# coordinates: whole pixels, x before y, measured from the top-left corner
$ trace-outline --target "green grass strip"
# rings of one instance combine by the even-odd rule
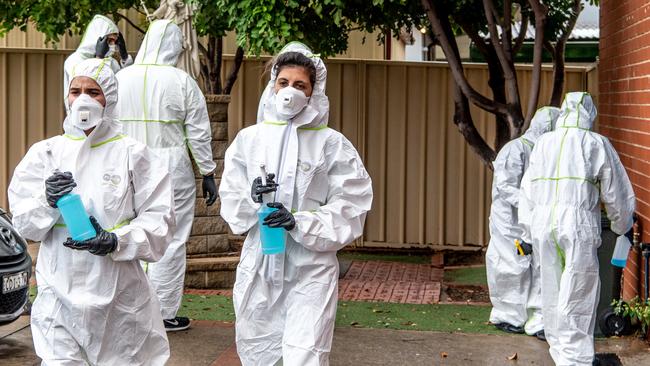
[[[473,267],[454,269],[445,269],[444,276],[444,282],[447,283],[461,284],[474,285],[487,285],[486,269],[483,265],[482,267]]]
[[[404,255],[382,254],[373,253],[351,252],[339,252],[337,254],[338,258],[346,260],[365,261],[388,261],[406,263],[423,264],[427,264],[431,263],[431,256],[427,255]]]
[[[341,327],[350,326],[367,328],[405,330],[452,332],[494,334],[500,334],[494,326],[487,324],[491,308],[487,306],[452,305],[420,305],[384,303],[350,302],[339,302],[336,326]]]
[[[491,307],[487,306],[447,305],[422,305],[358,302],[339,302],[336,324],[337,327],[357,327],[383,329],[432,331],[495,334],[499,334],[498,330],[487,323]],[[187,294],[184,298],[179,314],[194,319],[233,322],[235,318],[232,299],[226,296],[214,295],[191,295]]]

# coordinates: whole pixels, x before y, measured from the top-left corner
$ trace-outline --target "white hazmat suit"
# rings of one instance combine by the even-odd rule
[[[530,255],[525,256],[517,255],[514,243],[516,239],[521,240],[522,231],[517,218],[520,182],[528,166],[530,155],[536,142],[541,135],[552,130],[560,112],[559,108],[543,107],[536,112],[527,131],[519,138],[511,141],[503,146],[494,162],[494,173],[492,189],[492,201],[490,217],[490,233],[491,239],[486,254],[486,270],[491,302],[493,306],[490,316],[490,322],[494,324],[507,323],[516,327],[525,327],[526,334],[533,335],[543,329],[539,280],[539,263]]]
[[[596,114],[596,109],[589,93],[573,92],[566,95],[555,130],[542,136],[536,144],[530,159],[529,167],[522,180],[519,207],[519,221],[524,229],[524,240],[533,244],[540,254],[542,297],[542,307],[546,337],[550,346],[550,353],[556,365],[591,365],[594,358],[593,334],[600,288],[599,269],[597,250],[601,243],[601,218],[600,203],[604,205],[613,231],[620,235],[624,234],[632,227],[635,197],[631,184],[615,150],[607,139],[591,130]]]
[[[202,175],[212,174],[216,167],[211,150],[211,131],[205,99],[196,82],[186,72],[174,67],[182,50],[183,38],[179,27],[169,20],[156,20],[150,25],[133,65],[122,70],[118,74],[120,99],[118,111],[124,133],[149,146],[167,163],[172,179],[177,227],[164,257],[159,262],[148,265],[148,275],[158,294],[164,319],[174,319],[181,304],[186,264],[186,243],[192,228],[196,196],[196,184],[188,147]]]
[[[276,110],[274,84],[277,76],[274,71],[260,104],[264,121],[241,131],[226,152],[224,172],[219,191],[221,202],[221,214],[235,234],[248,233],[242,251],[233,293],[236,318],[236,339],[238,352],[243,365],[273,365],[282,357],[284,365],[328,365],[336,314],[338,277],[339,271],[336,251],[362,235],[365,217],[371,206],[372,196],[371,181],[355,148],[343,135],[327,127],[329,102],[325,93],[326,69],[321,59],[300,43],[290,43],[281,52],[300,52],[313,60],[317,73],[313,93],[306,108],[289,121],[280,119]],[[257,211],[260,207],[250,196],[252,182],[260,173],[259,164],[265,164],[269,172],[278,175],[277,200],[294,213],[296,226],[288,232],[285,253],[277,255],[262,255]]]
[[[31,312],[31,326],[35,350],[45,365],[82,365],[86,359],[91,365],[163,365],[169,357],[169,347],[156,296],[140,264],[140,260],[153,261],[160,259],[166,248],[170,228],[174,223],[170,177],[164,166],[146,146],[121,134],[114,113],[117,97],[117,81],[105,60],[93,59],[78,64],[74,76],[92,77],[103,90],[107,102],[102,119],[89,136],[71,124],[69,116],[64,123],[64,134],[34,144],[16,168],[8,190],[9,201],[15,227],[25,238],[41,242],[36,267],[38,293]],[[56,169],[71,172],[78,186],[74,192],[80,195],[87,212],[96,218],[102,227],[117,235],[118,248],[107,256],[100,256],[64,247],[63,243],[69,235],[58,209],[50,207],[46,201],[44,182]]]
[[[98,39],[109,34],[119,33],[119,29],[112,20],[102,15],[95,15],[87,27],[77,49],[64,61],[64,78],[63,82],[64,92],[64,99],[67,99],[68,90],[71,80],[71,75],[75,74],[75,67],[81,62],[85,60],[95,58],[95,49]],[[111,69],[116,73],[123,67],[127,66],[133,62],[130,56],[124,61],[118,61],[111,57],[107,58]]]

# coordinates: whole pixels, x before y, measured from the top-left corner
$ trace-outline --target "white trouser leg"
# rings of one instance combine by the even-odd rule
[[[163,319],[174,319],[182,301],[186,263],[186,248],[185,244],[191,232],[194,215],[195,199],[195,194],[194,190],[183,190],[179,191],[175,190],[174,195],[176,222],[176,227],[171,241],[163,257],[157,262],[148,264],[148,273],[151,284],[157,294],[160,302],[162,315]]]

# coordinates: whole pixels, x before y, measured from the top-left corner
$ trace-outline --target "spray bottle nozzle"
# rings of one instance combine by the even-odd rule
[[[267,174],[264,163],[260,165],[260,169],[262,184],[264,186],[268,185],[267,184],[266,177],[267,179]]]
[[[53,171],[55,173],[59,172],[58,166],[57,165],[54,159],[52,149],[50,144],[48,143],[46,147],[46,153],[50,161],[51,166],[54,168]]]

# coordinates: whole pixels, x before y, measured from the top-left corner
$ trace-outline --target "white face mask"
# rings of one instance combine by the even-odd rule
[[[75,99],[71,107],[70,116],[70,122],[75,126],[85,131],[96,126],[102,119],[104,111],[104,107],[99,102],[92,98],[87,94],[82,94]]]
[[[280,117],[286,119],[292,119],[306,107],[309,102],[309,98],[303,92],[289,86],[279,90],[275,96],[276,110],[279,116]]]

